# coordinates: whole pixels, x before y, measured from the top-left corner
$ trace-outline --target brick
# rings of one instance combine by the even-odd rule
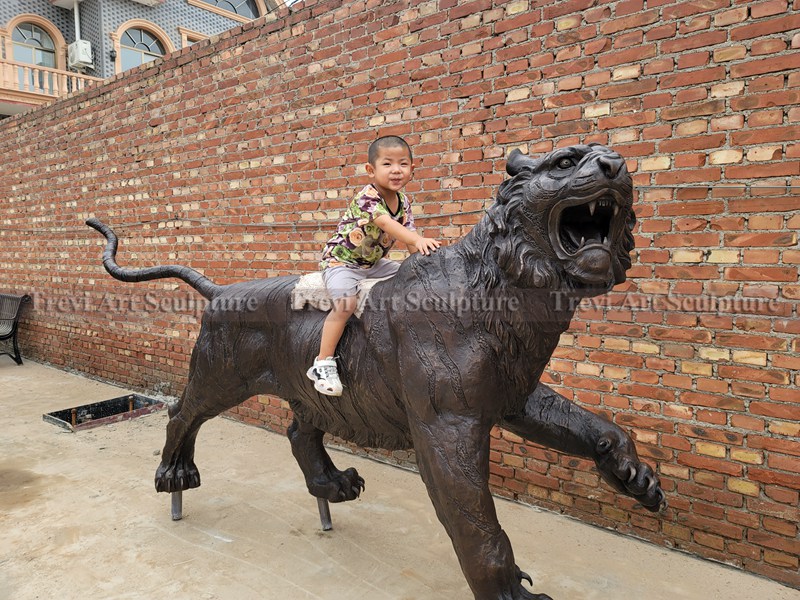
[[[672,255],[673,262],[678,263],[701,263],[704,259],[704,252],[700,250],[675,250]]]
[[[725,62],[743,59],[747,54],[747,48],[743,45],[736,45],[732,46],[724,47],[713,50],[713,58],[715,62]]]
[[[719,150],[721,151],[712,152],[709,157],[710,164],[723,164],[738,163],[742,161],[743,155],[743,150]]]
[[[748,15],[748,8],[745,6],[715,14],[713,22],[716,27],[723,27],[731,24],[746,22]]]
[[[726,174],[732,178],[740,178],[744,177],[746,173],[751,177],[762,178],[784,176],[800,175],[800,163],[796,161],[783,161],[779,163],[771,163],[759,165],[753,167],[731,166],[726,169]]]
[[[739,41],[795,30],[800,26],[800,15],[794,14],[774,19],[770,19],[752,24],[734,28],[730,30],[730,36],[732,41]]]
[[[599,91],[597,97],[602,100],[614,99],[626,97],[639,96],[654,91],[657,86],[657,82],[653,79],[642,79],[632,83],[626,83],[606,86]]]
[[[718,99],[709,101],[664,109],[662,112],[662,118],[666,120],[673,120],[705,115],[719,114],[724,111],[724,103]]]
[[[747,382],[733,381],[735,382],[731,382],[731,392],[737,396],[753,398],[764,398],[766,394],[764,386],[760,384]]]
[[[732,448],[730,452],[730,459],[750,464],[763,464],[764,460],[763,453],[747,450],[735,448]]]
[[[763,246],[768,247],[795,246],[798,241],[798,234],[794,232],[771,233],[758,233],[726,234],[724,237],[726,246],[743,247],[751,248],[755,246]]]
[[[572,15],[556,20],[556,31],[564,31],[570,29],[574,29],[582,25],[582,19],[580,15]]]
[[[745,351],[734,351],[732,358],[734,362],[757,365],[766,366],[767,362],[767,354],[763,352]]]
[[[705,2],[682,3],[670,6],[665,6],[663,12],[662,16],[665,20],[680,19],[690,16],[713,11],[727,7],[729,3],[718,0],[709,0]]]
[[[529,98],[530,94],[530,90],[526,88],[522,88],[518,89],[512,90],[507,93],[506,101],[510,102],[518,101]]]
[[[800,198],[794,197],[778,197],[776,198],[753,198],[733,199],[729,201],[729,210],[734,213],[741,212],[747,213],[754,212],[775,212],[792,211],[797,210],[800,206]]]
[[[712,131],[729,130],[733,129],[737,130],[742,128],[744,124],[744,117],[741,115],[729,115],[731,116],[715,117],[711,119],[711,127]],[[717,156],[711,158],[719,160],[721,152],[725,152],[728,154],[723,156],[723,160],[720,164],[724,164],[734,162],[740,162],[743,155],[743,150],[729,150],[713,153]]]
[[[728,82],[717,84],[711,86],[711,97],[716,98],[736,96],[741,96],[744,92],[744,82],[739,81],[737,82]]]
[[[795,423],[776,421],[772,420],[768,425],[770,433],[795,437],[800,437],[800,423]]]
[[[663,41],[661,45],[662,51],[667,53],[682,52],[699,48],[706,48],[727,42],[728,34],[726,31],[712,31],[675,38],[671,40]]]
[[[655,273],[657,278],[672,279],[679,279],[684,280],[691,277],[697,280],[708,279],[715,279],[718,275],[718,269],[714,266],[694,266],[690,267],[674,266],[655,266]],[[744,278],[744,273],[737,271],[730,277],[725,277],[728,279],[734,279],[733,275],[737,275]],[[733,269],[732,266],[727,269]],[[748,276],[747,280],[751,280]]]
[[[748,496],[757,497],[760,495],[761,489],[760,485],[746,480],[741,479],[729,478],[727,484],[728,488],[730,491]]]
[[[653,157],[642,160],[640,168],[644,171],[648,171],[665,170],[671,168],[671,158],[667,156],[661,157]]]
[[[726,280],[741,281],[774,281],[793,282],[798,280],[798,273],[796,269],[779,267],[763,267],[757,268],[735,267],[726,267],[724,270],[724,276]]]
[[[749,410],[754,414],[790,420],[793,419],[797,420],[800,415],[800,407],[796,406],[763,402],[752,402]]]
[[[710,263],[738,263],[740,260],[740,255],[738,250],[710,250],[705,260]]]
[[[750,15],[753,19],[757,19],[784,13],[786,12],[789,3],[785,0],[770,0],[765,2],[753,3],[750,7]]]
[[[730,359],[730,350],[712,347],[707,348],[699,348],[699,357],[709,360],[726,360],[726,361]]]
[[[748,77],[769,73],[795,69],[800,65],[800,58],[795,56],[790,55],[783,57],[779,57],[754,60],[732,65],[730,68],[730,75],[735,78]]]
[[[733,427],[751,430],[752,431],[764,431],[765,427],[763,420],[743,415],[732,415],[730,420]]]
[[[787,340],[777,337],[752,335],[748,335],[736,333],[718,332],[715,338],[719,345],[727,347],[739,347],[768,350],[777,351],[783,351],[787,349]]]
[[[751,47],[751,56],[757,56],[771,54],[777,54],[782,52],[786,49],[787,45],[785,41],[778,39],[769,39],[767,40],[762,40],[754,41]]]
[[[765,550],[764,555],[764,560],[769,563],[781,567],[797,570],[800,559],[796,556],[785,553],[772,550]]]
[[[506,14],[510,16],[521,13],[525,11],[529,8],[527,0],[516,0],[518,1],[508,3],[505,8]]]
[[[748,149],[746,157],[748,161],[757,162],[765,161],[780,160],[782,156],[782,150],[781,146],[776,146],[767,146]]]
[[[800,93],[794,91],[782,90],[778,92],[754,93],[737,98],[731,99],[731,106],[736,110],[769,109],[775,107],[786,106],[790,106],[797,103],[797,99],[800,98]],[[782,111],[773,111],[760,111],[751,115],[748,120],[749,124],[756,127],[768,125],[776,125],[782,123],[782,119],[783,115]],[[781,119],[776,118],[780,113]]]
[[[742,540],[744,535],[744,528],[726,523],[717,519],[713,519],[691,514],[686,514],[680,513],[678,516],[678,522],[699,530],[710,533],[720,535],[724,537],[736,540]]]
[[[725,549],[725,539],[716,535],[704,533],[699,531],[694,533],[694,541],[701,545],[716,549],[721,551]]]
[[[614,34],[621,31],[635,29],[649,25],[657,21],[659,13],[655,10],[649,10],[630,15],[625,16],[621,18],[608,20],[600,25],[600,32],[605,35]]]
[[[630,65],[628,66],[620,67],[613,70],[612,75],[612,81],[619,81],[631,79],[637,79],[641,74],[641,65]]]
[[[698,454],[723,458],[726,456],[727,452],[725,446],[699,441],[695,443],[695,449]]]
[[[683,392],[680,394],[681,402],[691,405],[700,406],[730,410],[744,411],[745,407],[744,401],[737,397],[732,397],[718,396],[710,394],[691,392]]]
[[[587,118],[593,118],[602,116],[610,114],[610,103],[603,103],[601,104],[592,105],[584,107],[584,116]]]
[[[694,136],[701,133],[707,133],[709,126],[709,121],[704,119],[698,119],[692,121],[680,123],[677,125],[676,132],[679,136]]]
[[[800,473],[800,457],[783,456],[775,453],[771,453],[768,459],[767,463],[770,468],[795,473]]]

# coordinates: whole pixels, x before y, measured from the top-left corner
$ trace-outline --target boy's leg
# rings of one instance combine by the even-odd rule
[[[333,307],[326,320],[323,327],[321,346],[318,358],[333,356],[347,322],[357,308],[358,304],[357,296],[359,283],[366,279],[381,279],[394,275],[400,267],[400,263],[386,259],[380,259],[373,267],[366,269],[353,269],[345,267],[334,267],[323,271],[323,280],[329,295],[333,301]]]
[[[347,322],[354,312],[357,305],[357,298],[358,284],[365,276],[364,270],[345,267],[332,267],[323,271],[323,278],[327,291],[333,302],[333,306],[325,321],[323,327],[321,344],[318,358],[323,359],[335,356],[336,348],[345,328]]]
[[[389,259],[382,258],[372,267],[366,270],[365,277],[363,278],[376,279],[388,277],[394,275],[400,267],[400,263]]]
[[[343,333],[348,320],[355,310],[357,303],[355,297],[335,299],[332,309],[324,321],[319,354],[307,372],[307,376],[314,382],[314,386],[317,391],[325,395],[338,396],[342,395],[342,387],[337,368],[335,357],[336,348]]]
[[[307,372],[308,377],[314,381],[315,389],[321,393],[338,397],[342,392],[342,386],[339,377],[335,360],[336,348],[350,317],[355,311],[357,304],[356,296],[358,283],[364,276],[359,270],[342,267],[333,267],[323,271],[323,277],[327,290],[333,301],[333,307],[323,323],[322,333],[319,353],[312,366]]]
[[[333,307],[326,318],[323,325],[321,342],[318,358],[323,359],[335,356],[336,348],[343,333],[348,320],[355,311],[357,301],[355,296],[336,299],[333,302]]]
[[[342,387],[338,374],[335,358],[336,349],[349,319],[357,308],[357,297],[358,283],[363,279],[388,277],[395,274],[399,268],[399,263],[382,258],[370,269],[353,269],[345,267],[331,267],[322,272],[327,291],[333,300],[333,307],[323,323],[319,355],[306,375],[315,382],[315,389],[323,394],[337,396],[342,394]]]

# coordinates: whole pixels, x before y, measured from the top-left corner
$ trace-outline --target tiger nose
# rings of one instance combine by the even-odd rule
[[[615,178],[624,164],[624,160],[618,155],[603,155],[598,158],[598,162],[605,175],[610,179]]]

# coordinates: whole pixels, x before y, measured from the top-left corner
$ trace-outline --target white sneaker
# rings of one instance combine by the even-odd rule
[[[314,382],[314,386],[317,391],[323,394],[333,396],[341,396],[343,387],[338,374],[336,362],[333,356],[325,359],[315,359],[312,367],[308,369],[307,374],[308,378]]]

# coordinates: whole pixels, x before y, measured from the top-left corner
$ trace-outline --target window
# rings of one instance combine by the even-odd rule
[[[112,50],[116,56],[112,56],[115,72],[119,73],[150,62],[175,50],[173,43],[168,34],[157,25],[146,20],[138,19],[133,19],[121,24],[117,30],[109,33],[112,43]]]
[[[184,48],[192,44],[202,40],[208,38],[208,36],[204,34],[179,26],[178,25],[178,30],[181,35],[182,45]]]
[[[51,37],[44,29],[30,22],[23,22],[16,26],[12,33],[12,52],[13,60],[20,63],[42,67],[56,68],[56,47]],[[53,72],[17,67],[17,79],[20,90],[27,90],[49,94],[53,93]],[[27,78],[25,73],[27,69]]]
[[[56,60],[55,45],[49,34],[33,23],[25,22],[15,26],[12,34],[13,60],[17,62],[52,68],[56,68]]]
[[[225,17],[228,19],[242,23],[246,23],[270,12],[274,6],[276,2],[283,2],[283,0],[185,0],[188,4],[217,14]]]
[[[202,0],[203,2],[211,5],[223,10],[231,12],[250,19],[254,19],[259,17],[259,11],[255,0]]]
[[[120,39],[120,51],[121,69],[124,71],[148,62],[166,54],[164,44],[153,35],[143,28],[133,27],[125,30]]]

